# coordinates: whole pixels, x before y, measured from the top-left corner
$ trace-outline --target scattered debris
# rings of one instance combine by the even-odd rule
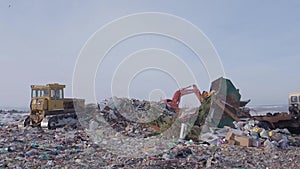
[[[253,136],[247,131],[261,131],[251,122],[246,122],[237,129],[228,127],[220,128],[211,128],[209,134],[215,140],[210,142],[187,140],[175,140],[173,145],[160,153],[137,157],[124,156],[110,152],[107,148],[95,143],[84,126],[78,126],[77,129],[66,127],[53,130],[42,130],[30,127],[20,128],[16,124],[5,124],[5,127],[0,129],[0,168],[104,168],[197,168],[219,168],[225,166],[231,168],[299,168],[299,149],[300,138],[292,135],[285,129],[265,131],[269,137],[258,147],[251,146],[247,147],[235,145],[230,145],[229,141],[233,139],[239,139],[241,132],[243,137],[252,139]],[[110,126],[117,122],[115,129],[133,139],[136,139],[145,135],[149,123],[132,123],[126,118],[126,114],[118,114],[116,110],[112,111],[104,107],[99,110],[96,105],[89,105],[85,110],[92,112],[91,116],[96,115],[105,117]],[[158,117],[172,117],[162,106],[160,110],[166,115]],[[143,106],[140,106],[136,111],[144,111]],[[285,144],[287,140],[288,147],[280,146]],[[97,116],[89,120],[91,121],[95,118],[101,120]],[[232,133],[235,137],[231,136],[227,133]],[[259,140],[263,139],[259,133]],[[135,133],[137,129],[141,134]],[[130,99],[124,99],[129,103]],[[94,124],[87,126],[92,128]],[[178,131],[177,139],[181,131]],[[109,107],[114,109],[114,105]],[[15,116],[17,121],[18,116]],[[141,149],[138,151],[145,151]],[[108,100],[108,106],[110,101]],[[180,123],[179,129],[182,123]]]

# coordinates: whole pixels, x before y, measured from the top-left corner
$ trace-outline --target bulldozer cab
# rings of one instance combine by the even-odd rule
[[[41,99],[46,100],[41,103],[45,104],[43,105],[44,109],[49,110],[47,111],[63,109],[64,97],[64,91],[65,85],[61,85],[57,83],[53,83],[55,84],[48,84],[45,86],[32,85],[31,87],[32,91],[31,95],[32,99],[32,103],[33,103],[37,102],[35,101]]]

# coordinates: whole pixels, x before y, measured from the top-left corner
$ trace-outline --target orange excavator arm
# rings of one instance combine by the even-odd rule
[[[199,90],[195,84],[186,87],[178,90],[174,93],[172,100],[167,99],[166,102],[167,102],[167,106],[172,109],[176,111],[179,109],[180,100],[182,96],[189,94],[194,93],[198,99],[201,104],[205,98],[210,97],[208,96],[212,95],[205,91],[201,94],[200,90]]]

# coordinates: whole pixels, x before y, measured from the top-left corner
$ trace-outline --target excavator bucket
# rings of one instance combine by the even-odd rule
[[[226,79],[222,77],[219,78],[212,82],[211,86],[210,91],[215,91],[215,95],[211,98],[205,102],[203,102],[200,108],[200,114],[202,122],[205,115],[207,121],[205,122],[209,124],[209,126],[220,127],[228,126],[233,127],[233,121],[237,120],[238,119],[237,115],[240,113],[238,111],[240,106],[240,102],[241,96],[238,89],[237,89],[229,79]]]
[[[232,106],[236,107],[238,108],[240,104],[241,94],[240,96],[239,89],[236,89],[232,82],[228,79],[222,77],[212,82],[210,91],[211,90],[215,90],[219,98],[220,96],[221,98],[221,99]]]

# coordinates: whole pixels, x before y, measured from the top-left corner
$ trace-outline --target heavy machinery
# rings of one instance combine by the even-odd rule
[[[300,110],[299,105],[300,107],[300,92],[293,92],[295,93],[290,93],[289,96],[289,111],[290,113],[295,115],[300,114]]]
[[[172,99],[166,99],[165,101],[167,108],[168,109],[173,111],[176,112],[178,111],[180,102],[182,96],[194,93],[201,104],[206,98],[207,98],[211,96],[214,92],[214,91],[209,92],[205,91],[202,92],[202,95],[201,93],[197,86],[195,84],[182,88],[176,91],[173,96]]]
[[[85,100],[83,99],[64,98],[64,90],[65,86],[57,83],[42,85],[31,85],[31,94],[30,111],[30,115],[26,118],[24,122],[24,126],[42,127],[46,127],[49,129],[53,129],[67,125],[76,125],[78,121],[75,109],[80,109],[84,108],[84,104]]]
[[[245,106],[251,101],[249,100],[245,101],[241,101],[241,96],[239,92],[239,89],[236,89],[232,82],[228,79],[221,77],[212,82],[210,90],[212,90],[216,91],[216,94],[211,98],[210,102],[207,102],[212,109],[209,110],[212,112],[212,122],[216,124],[219,127],[228,126],[233,127],[233,121],[240,121],[240,119],[249,118],[251,117],[248,109],[245,109]]]
[[[227,126],[234,127],[233,121],[255,120],[259,121],[259,125],[262,127],[271,129],[280,128],[288,128],[291,132],[296,133],[300,133],[300,92],[294,93],[289,94],[289,112],[282,112],[270,113],[263,115],[250,115],[250,109],[245,106],[251,101],[249,100],[241,101],[241,96],[238,89],[236,88],[230,80],[220,77],[212,82],[211,85],[210,92],[203,91],[202,95],[196,85],[193,85],[177,90],[174,94],[172,99],[166,99],[165,101],[168,109],[178,113],[180,100],[182,96],[193,93],[196,95],[200,103],[198,118],[195,123],[199,127],[203,125],[205,121],[208,121],[211,126],[221,127]]]
[[[215,91],[215,94],[210,98],[201,103],[199,116],[201,116],[210,114],[209,121],[216,126],[220,127],[229,126],[233,127],[233,121],[254,120],[259,121],[259,125],[261,125],[261,127],[273,129],[278,128],[288,128],[291,132],[296,133],[300,133],[300,115],[298,107],[300,101],[299,99],[300,93],[296,93],[290,94],[289,98],[290,108],[290,112],[269,113],[265,115],[250,115],[250,109],[245,107],[251,100],[243,101],[240,100],[241,96],[238,89],[236,89],[232,82],[228,79],[222,77],[212,82],[210,91]],[[198,120],[197,124],[201,125],[200,121]]]

